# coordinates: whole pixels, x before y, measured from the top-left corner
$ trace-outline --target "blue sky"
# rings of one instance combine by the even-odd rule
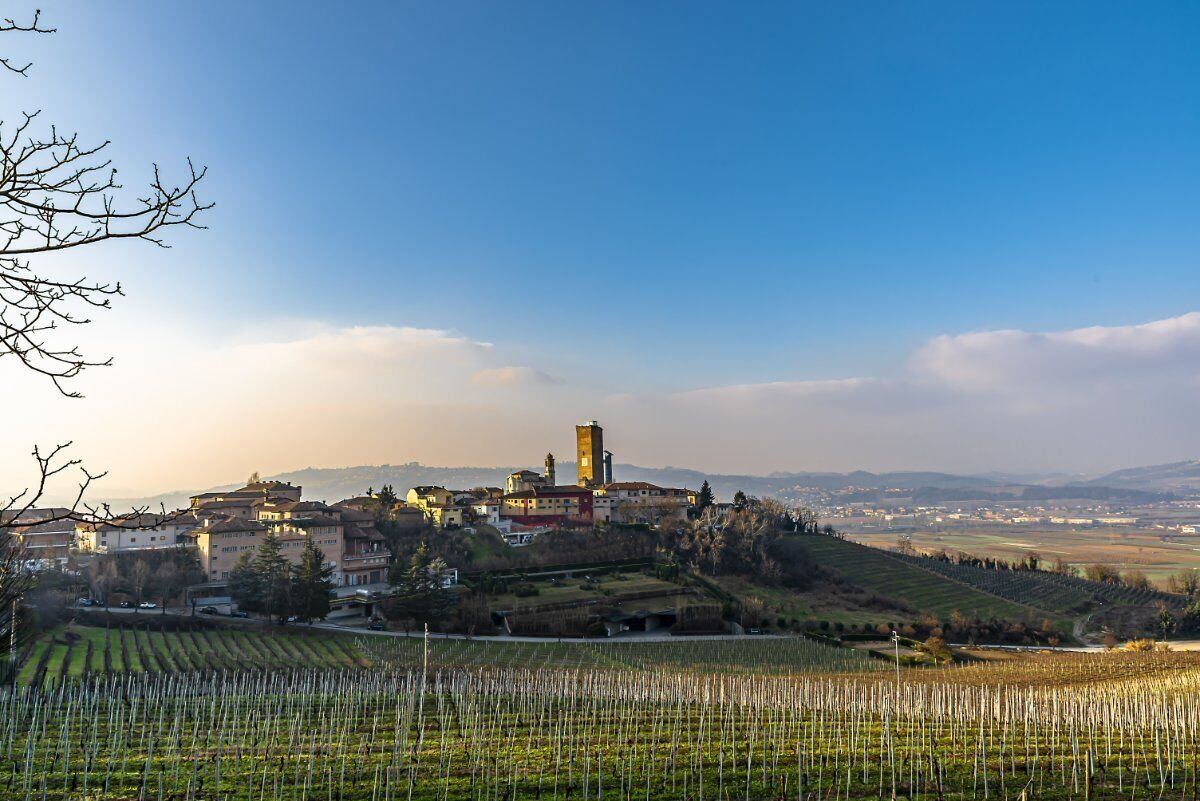
[[[336,327],[369,325],[439,330],[494,344],[508,362],[540,371],[585,395],[665,394],[734,385],[907,375],[914,353],[935,337],[1001,329],[1041,332],[1147,323],[1193,312],[1200,287],[1200,147],[1200,8],[1187,3],[804,3],[360,3],[349,12],[318,3],[96,4],[46,2],[43,14],[61,32],[27,49],[37,63],[30,79],[6,85],[5,114],[34,102],[55,119],[112,139],[118,161],[136,171],[152,160],[175,166],[188,154],[211,167],[209,232],[179,237],[169,254],[128,247],[113,264],[131,286],[130,309],[157,309],[197,336],[232,336],[285,321]],[[554,407],[566,417],[591,416],[570,396]],[[899,444],[875,467],[903,462]],[[752,451],[729,461],[751,465]]]

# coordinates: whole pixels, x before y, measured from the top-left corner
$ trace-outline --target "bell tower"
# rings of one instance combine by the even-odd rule
[[[555,463],[555,459],[552,453],[547,453],[545,460],[545,467],[544,476],[546,484],[550,486],[556,486]]]

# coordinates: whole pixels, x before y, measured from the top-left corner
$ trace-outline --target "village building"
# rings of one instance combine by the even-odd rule
[[[411,488],[405,498],[409,506],[421,510],[429,521],[440,528],[450,528],[461,527],[464,522],[464,508],[455,502],[455,493],[442,487],[425,485]]]
[[[9,517],[4,517],[2,521],[11,526],[11,530],[21,550],[20,559],[25,569],[38,570],[64,566],[68,563],[71,549],[74,545],[75,535],[75,522],[68,517],[72,510],[60,508],[28,509],[18,516],[14,513]]]
[[[689,509],[693,507],[696,493],[686,489],[666,488],[647,482],[615,482],[596,487],[594,504],[598,521],[629,524],[637,523],[655,525],[669,519],[681,520],[686,518]]]
[[[102,554],[164,549],[192,545],[192,533],[201,525],[201,517],[193,511],[182,511],[166,514],[146,513],[124,517],[101,523],[79,523],[74,528],[75,547],[82,552]]]
[[[591,524],[593,520],[593,494],[591,490],[577,485],[541,486],[506,495],[501,499],[500,517],[521,524]]]

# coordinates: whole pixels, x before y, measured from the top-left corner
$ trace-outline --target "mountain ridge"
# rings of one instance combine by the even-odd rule
[[[1068,474],[1055,474],[1071,480],[1059,484],[1048,480],[1052,474],[1043,475],[1043,481],[1014,481],[1020,474],[963,475],[934,471],[899,471],[873,472],[860,470],[843,473],[824,471],[775,472],[767,475],[712,473],[672,466],[656,468],[621,463],[613,468],[617,481],[645,481],[662,485],[698,489],[703,480],[708,480],[719,500],[729,500],[738,489],[752,495],[773,496],[796,494],[802,489],[830,491],[853,489],[922,491],[926,498],[940,491],[948,498],[966,498],[976,491],[981,498],[1019,496],[1032,487],[1040,495],[1059,489],[1077,488],[1090,496],[1107,489],[1156,494],[1173,493],[1200,494],[1200,462],[1195,460],[1123,469],[1090,479]],[[365,465],[331,468],[306,467],[269,476],[273,480],[285,481],[303,486],[307,497],[333,502],[391,483],[401,495],[415,485],[430,484],[461,488],[480,486],[502,486],[506,475],[520,469],[541,470],[540,466],[444,467],[411,462],[400,464]],[[237,488],[238,482],[199,490],[175,491],[137,498],[111,499],[114,508],[164,505],[175,508],[186,504],[188,496],[200,491],[216,491]],[[557,466],[560,484],[573,479],[575,462],[559,462]]]

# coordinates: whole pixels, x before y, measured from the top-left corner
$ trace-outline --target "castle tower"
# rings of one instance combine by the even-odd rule
[[[555,465],[555,459],[552,453],[547,453],[545,460],[545,468],[544,475],[547,485],[552,486],[556,486]]]
[[[605,450],[603,454],[603,484],[609,484],[613,483],[613,455],[611,451]]]
[[[603,430],[594,419],[576,426],[577,446],[577,483],[582,486],[587,487],[598,485],[603,477]]]

